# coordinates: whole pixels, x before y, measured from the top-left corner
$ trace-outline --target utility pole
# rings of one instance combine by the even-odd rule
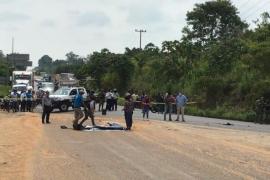
[[[147,31],[145,30],[139,30],[135,29],[135,32],[139,32],[140,34],[140,49],[142,49],[141,46],[142,37],[142,33],[145,33]]]
[[[14,52],[14,37],[12,37],[12,55]]]
[[[14,48],[14,37],[12,37],[12,51],[11,55],[12,59],[12,66],[14,70],[15,68],[15,61]]]

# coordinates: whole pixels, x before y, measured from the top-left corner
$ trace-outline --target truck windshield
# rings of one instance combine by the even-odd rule
[[[15,79],[27,80],[31,80],[31,76],[29,75],[25,75],[21,74],[19,75],[15,75]]]
[[[70,90],[71,89],[64,88],[60,88],[62,89],[58,89],[58,90],[54,92],[54,95],[68,95]]]
[[[41,87],[42,85],[42,88],[48,87],[51,88],[54,88],[54,84],[52,83],[42,83]]]
[[[26,91],[27,90],[26,86],[17,86],[15,87],[12,88],[18,91]]]

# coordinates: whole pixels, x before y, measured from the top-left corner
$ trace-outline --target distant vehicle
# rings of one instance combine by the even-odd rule
[[[68,111],[69,107],[73,107],[73,101],[75,97],[79,92],[80,90],[84,91],[84,93],[83,98],[86,99],[87,95],[86,89],[82,87],[62,87],[56,91],[51,95],[48,97],[52,98],[53,102],[53,108],[57,108],[61,111],[64,112]]]
[[[27,91],[27,85],[25,84],[15,84],[17,85],[13,85],[12,88],[13,90],[17,90],[17,92],[19,95],[23,92],[21,91]]]
[[[60,87],[67,86],[77,86],[79,82],[74,76],[74,74],[70,73],[60,73],[62,74],[57,74],[55,75],[55,79],[59,84]]]
[[[43,92],[48,91],[51,95],[54,91],[54,83],[50,82],[42,82],[37,86],[40,86],[39,90],[41,91],[45,91]]]
[[[51,75],[47,74],[44,75],[42,80],[46,82],[51,82]]]
[[[34,77],[32,76],[34,76],[32,71],[13,71],[12,76],[12,83],[13,85],[18,84],[24,84],[28,86],[33,86],[34,82]]]

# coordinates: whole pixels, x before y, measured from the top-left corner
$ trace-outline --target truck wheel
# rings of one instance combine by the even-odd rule
[[[59,111],[66,112],[67,112],[69,107],[68,106],[66,103],[62,103],[64,104],[61,104],[59,109],[61,110]]]

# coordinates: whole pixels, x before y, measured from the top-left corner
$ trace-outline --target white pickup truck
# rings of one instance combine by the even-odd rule
[[[49,96],[52,99],[53,103],[53,108],[59,108],[60,111],[64,112],[68,111],[69,107],[73,107],[73,102],[75,97],[81,90],[84,91],[83,98],[86,99],[87,97],[87,92],[85,88],[81,87],[62,87]]]

